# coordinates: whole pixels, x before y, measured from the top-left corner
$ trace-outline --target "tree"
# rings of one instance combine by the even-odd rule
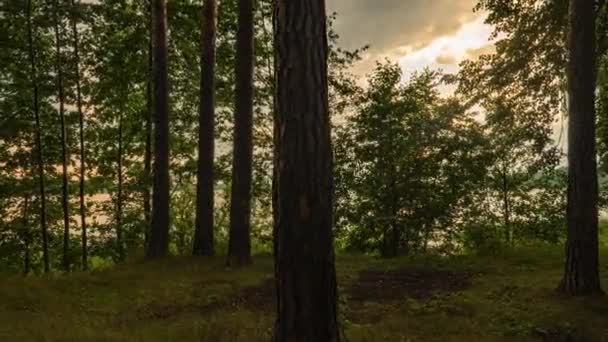
[[[85,154],[84,123],[84,115],[82,106],[81,77],[79,45],[79,35],[77,25],[78,25],[76,17],[76,5],[74,0],[71,0],[71,6],[74,13],[71,21],[73,38],[73,48],[75,68],[76,98],[76,103],[79,121],[80,155],[79,192],[80,210],[81,228],[82,250],[82,269],[86,270],[88,266],[87,234],[86,217],[85,188],[85,173],[86,169],[85,164]]]
[[[383,257],[394,257],[399,254],[425,250],[431,241],[440,241],[447,246],[451,241],[451,232],[471,197],[479,188],[486,174],[488,158],[482,128],[456,99],[441,99],[438,88],[439,74],[427,70],[413,75],[404,82],[400,66],[391,62],[377,65],[368,79],[368,87],[359,91],[351,102],[355,104],[348,115],[343,115],[341,124],[336,124],[337,139],[342,143],[336,149],[336,173],[337,185],[336,226],[345,238],[346,247],[360,251],[378,251]]]
[[[69,183],[68,178],[68,158],[67,133],[67,124],[65,114],[65,95],[63,70],[62,43],[62,39],[60,30],[61,24],[61,19],[59,1],[55,0],[53,4],[55,42],[56,54],[56,78],[58,95],[57,100],[59,104],[59,112],[61,132],[62,164],[62,198],[63,220],[64,227],[63,234],[63,243],[62,266],[65,271],[69,271],[71,262],[69,259],[70,226],[69,201],[68,187]]]
[[[251,246],[250,235],[252,172],[253,143],[252,139],[253,119],[253,68],[254,58],[253,23],[253,0],[239,0],[236,65],[236,101],[234,127],[234,140],[232,178],[228,259],[229,264],[235,266],[251,263]]]
[[[569,22],[570,26],[569,39],[568,85],[569,99],[568,166],[568,198],[567,215],[568,235],[566,245],[565,275],[560,286],[561,291],[573,295],[585,295],[602,293],[599,276],[598,243],[598,185],[596,159],[595,118],[595,39],[594,2],[585,0],[570,0]]]
[[[275,6],[276,69],[277,81],[276,96],[275,153],[275,227],[275,276],[277,287],[277,318],[274,333],[274,341],[339,341],[337,314],[337,290],[332,232],[333,188],[332,155],[328,101],[327,62],[328,52],[325,0],[304,0],[300,1],[278,0]]]
[[[150,186],[152,162],[152,136],[153,106],[152,102],[153,92],[152,86],[153,68],[153,42],[152,35],[148,34],[147,64],[146,91],[145,124],[145,139],[144,158],[143,183],[142,196],[144,216],[144,245],[146,249],[149,244],[149,238],[151,226],[151,217],[150,198],[151,200]],[[147,0],[146,12],[148,27],[148,32],[152,32],[153,26],[152,9],[152,0]]]
[[[195,235],[193,243],[193,255],[213,256],[214,252],[214,177],[215,137],[215,76],[217,9],[217,0],[206,0],[203,7],[202,47],[201,52],[201,73],[199,119],[198,161],[197,170],[197,197],[195,227]]]
[[[168,252],[169,236],[169,133],[168,73],[168,63],[166,0],[153,0],[152,8],[154,28],[153,32],[154,42],[154,81],[155,129],[153,207],[152,215],[150,243],[147,253],[148,258],[157,258],[166,256]]]
[[[40,223],[42,234],[42,243],[44,270],[47,274],[50,270],[50,265],[48,243],[48,234],[46,218],[46,199],[45,176],[45,170],[42,141],[42,130],[40,117],[39,96],[39,90],[37,72],[37,62],[34,47],[35,32],[32,20],[32,0],[27,0],[26,5],[28,33],[28,50],[30,65],[32,83],[33,101],[33,106],[35,126],[35,136],[36,158],[38,173],[39,196],[40,206]]]

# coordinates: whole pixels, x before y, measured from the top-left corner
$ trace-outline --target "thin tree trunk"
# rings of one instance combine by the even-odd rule
[[[148,43],[148,72],[146,84],[146,104],[147,112],[145,118],[145,128],[146,132],[145,139],[144,165],[143,186],[142,195],[145,225],[144,232],[144,245],[146,249],[149,245],[151,221],[151,206],[150,204],[151,194],[150,190],[152,153],[152,122],[153,118],[152,89],[153,59],[153,51],[152,36],[150,35]],[[147,1],[149,32],[152,32],[153,24],[151,6],[151,0]]]
[[[276,64],[277,86],[277,147],[276,169],[275,258],[275,276],[277,287],[277,317],[274,333],[274,341],[314,341],[318,342],[339,341],[337,314],[337,289],[333,245],[332,225],[333,193],[333,172],[328,101],[327,62],[328,49],[325,4],[325,0],[278,0],[275,9]]]
[[[598,245],[598,210],[597,206],[598,188],[596,157],[594,94],[595,90],[595,29],[593,1],[583,0],[570,0],[570,9],[569,20],[570,24],[569,45],[568,85],[569,89],[569,141],[568,152],[569,171],[567,216],[568,232],[566,247],[565,273],[560,287],[561,291],[573,295],[585,295],[602,293],[599,276]]]
[[[79,37],[76,16],[72,20],[72,28],[74,39],[74,47],[76,93],[77,107],[79,118],[80,157],[79,197],[80,203],[81,232],[82,244],[82,269],[87,271],[88,265],[87,230],[86,221],[85,183],[85,171],[86,173],[85,160],[84,121],[84,116],[82,108],[82,100],[80,76]],[[73,10],[76,11],[76,5],[74,0],[71,0],[71,5]]]
[[[250,219],[251,213],[252,163],[253,145],[252,137],[253,121],[253,74],[254,48],[253,25],[253,0],[239,0],[238,7],[238,23],[236,63],[236,96],[232,179],[231,196],[228,264],[232,266],[240,266],[251,263]]]
[[[63,60],[61,56],[61,49],[62,45],[60,31],[60,12],[58,0],[54,0],[54,11],[55,21],[54,28],[56,48],[56,77],[58,92],[59,111],[61,131],[62,159],[62,202],[64,229],[63,234],[63,243],[62,266],[65,272],[70,270],[69,247],[69,228],[68,185],[68,172],[67,168],[68,160],[67,135],[67,130],[65,118],[65,102],[63,72]]]
[[[214,94],[215,90],[216,31],[217,19],[217,0],[206,0],[203,7],[202,43],[201,60],[201,74],[199,118],[198,170],[197,177],[197,203],[195,223],[195,232],[193,244],[193,254],[203,256],[214,256],[214,168],[215,102]]]
[[[30,196],[27,193],[24,197],[23,217],[23,227],[24,259],[24,274],[29,274],[30,270],[31,261],[30,246],[31,242],[30,235],[28,217],[28,208]]]
[[[119,114],[118,131],[118,144],[117,167],[118,184],[117,193],[116,216],[116,230],[117,246],[118,260],[123,261],[125,256],[124,247],[123,237],[122,216],[122,209],[123,175],[122,171],[123,147],[123,117],[122,112]]]
[[[506,165],[503,165],[502,179],[503,193],[503,214],[505,234],[505,239],[507,244],[512,244],[513,235],[511,231],[510,207],[509,194],[509,188],[507,172]]]
[[[44,159],[42,145],[42,132],[39,108],[39,91],[37,75],[36,58],[34,46],[34,30],[32,22],[32,13],[31,0],[27,0],[26,6],[28,33],[28,45],[31,75],[32,79],[34,116],[35,120],[35,126],[36,160],[38,168],[40,207],[40,222],[42,237],[43,260],[45,273],[50,272],[50,268],[48,244],[48,235],[46,219],[46,201],[45,180]]]
[[[155,137],[154,141],[155,145],[153,203],[150,243],[147,253],[149,259],[165,257],[168,252],[170,219],[169,214],[169,117],[168,90],[168,63],[166,0],[153,0],[152,8],[154,28],[153,32],[154,42],[154,73]]]

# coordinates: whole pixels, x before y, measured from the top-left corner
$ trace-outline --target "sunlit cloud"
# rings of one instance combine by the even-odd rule
[[[459,63],[467,59],[476,58],[479,53],[491,52],[492,46],[490,39],[492,31],[492,27],[484,23],[484,16],[480,15],[473,21],[463,24],[459,30],[452,34],[441,36],[422,48],[416,49],[409,47],[401,47],[401,51],[409,51],[397,60],[404,71],[405,75],[410,75],[414,72],[426,68],[441,70],[447,73],[457,72]]]

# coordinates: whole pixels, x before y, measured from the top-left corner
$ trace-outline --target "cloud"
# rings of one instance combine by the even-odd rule
[[[458,61],[457,60],[455,56],[448,54],[441,54],[443,55],[438,55],[435,59],[435,63],[439,64],[440,65],[452,65],[457,64]]]
[[[371,56],[391,56],[397,53],[399,49],[419,50],[429,44],[438,37],[451,34],[459,30],[462,25],[474,19],[477,15],[471,10],[478,0],[327,0],[328,11],[339,13],[334,28],[341,37],[340,45],[351,50],[369,44]]]
[[[480,56],[494,53],[496,50],[495,44],[489,43],[484,46],[477,48],[468,49],[466,52],[467,59],[477,60]]]

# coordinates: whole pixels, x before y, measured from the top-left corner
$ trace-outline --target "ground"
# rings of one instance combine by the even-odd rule
[[[555,292],[562,272],[563,248],[546,246],[534,246],[482,257],[473,255],[452,257],[425,256],[404,258],[389,261],[367,256],[338,256],[337,261],[340,292],[340,320],[347,341],[608,341],[608,298],[568,298]],[[271,256],[257,256],[252,267],[236,270],[225,269],[222,258],[211,259],[177,258],[155,263],[130,263],[109,270],[44,277],[9,276],[0,283],[0,341],[269,341],[274,317],[272,262]],[[608,258],[601,262],[604,286],[608,286]]]

